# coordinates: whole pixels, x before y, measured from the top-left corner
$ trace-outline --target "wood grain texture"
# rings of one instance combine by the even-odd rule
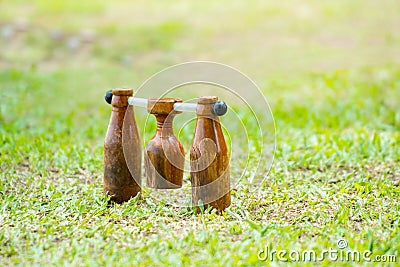
[[[128,105],[128,97],[133,95],[133,90],[129,89],[113,89],[112,110],[109,124],[104,143],[104,175],[103,184],[104,192],[112,197],[109,199],[114,202],[121,203],[137,195],[141,190],[140,186],[141,176],[141,145],[137,125],[135,120],[133,107]],[[129,159],[125,160],[123,146],[124,145],[128,151]]]
[[[196,128],[192,147],[190,152],[191,168],[192,198],[193,203],[196,207],[202,202],[206,207],[210,206],[216,209],[220,213],[227,208],[231,204],[230,189],[230,179],[229,156],[228,151],[219,120],[218,116],[214,115],[212,111],[212,105],[219,99],[216,97],[208,96],[198,98],[197,117]],[[197,211],[201,211],[198,207]]]
[[[172,126],[174,116],[179,112],[173,111],[173,104],[177,102],[182,102],[182,99],[172,98],[161,98],[159,99],[149,99],[148,106],[148,112],[156,116],[157,124],[156,133],[146,146],[145,159],[145,165],[147,181],[147,186],[152,188],[161,189],[172,189],[181,187],[182,185],[184,169],[184,148],[174,134]]]

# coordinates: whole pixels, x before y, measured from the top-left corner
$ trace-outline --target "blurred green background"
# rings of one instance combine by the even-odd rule
[[[400,6],[397,0],[277,1],[100,1],[0,0],[0,265],[28,264],[47,265],[196,265],[231,266],[266,265],[257,259],[257,251],[269,243],[275,248],[320,250],[334,246],[339,238],[346,238],[351,249],[371,249],[374,253],[399,255],[400,193],[399,186],[400,100]],[[207,60],[227,64],[242,71],[258,84],[268,100],[275,117],[277,147],[274,164],[257,194],[251,194],[244,188],[232,192],[233,205],[222,218],[209,211],[198,216],[191,211],[153,202],[150,198],[132,200],[124,205],[109,207],[101,191],[103,143],[111,109],[102,99],[107,89],[123,86],[136,88],[154,73],[172,65],[194,60]],[[189,145],[193,135],[190,131],[179,136]],[[232,176],[239,175],[241,166],[232,166]],[[248,123],[250,137],[257,134]],[[142,126],[144,119],[138,115],[138,123]],[[232,132],[232,140],[241,133]]]

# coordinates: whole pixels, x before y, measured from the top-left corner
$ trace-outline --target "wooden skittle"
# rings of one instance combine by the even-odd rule
[[[220,213],[231,204],[230,189],[230,177],[229,158],[228,151],[219,120],[217,113],[214,108],[214,104],[217,102],[218,98],[214,96],[203,96],[198,99],[197,106],[197,118],[195,134],[190,154],[191,167],[192,199],[193,204],[197,206],[202,202],[206,209],[209,205],[216,209]],[[201,211],[198,207],[196,211]]]
[[[145,154],[145,167],[148,187],[159,189],[171,189],[178,188],[182,186],[184,167],[184,150],[182,145],[173,133],[172,127],[174,115],[181,112],[174,111],[174,103],[182,103],[182,100],[177,98],[156,98],[152,99],[149,99],[147,108],[148,112],[156,117],[157,123],[156,135],[150,140],[146,147]]]
[[[141,179],[141,144],[135,119],[133,107],[128,105],[128,97],[133,95],[133,89],[114,89],[112,92],[112,112],[104,144],[104,175],[103,184],[104,192],[111,196],[111,201],[119,203],[126,201],[135,196],[141,191],[140,183]],[[125,160],[123,146],[125,146],[130,159]]]

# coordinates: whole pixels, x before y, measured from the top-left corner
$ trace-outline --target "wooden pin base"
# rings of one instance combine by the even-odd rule
[[[204,204],[205,209],[210,206],[215,209],[220,213],[231,205],[230,188],[230,182],[229,159],[228,151],[219,120],[218,116],[213,113],[212,109],[213,105],[219,98],[210,96],[212,97],[202,97],[198,99],[197,116],[196,128],[192,147],[190,152],[191,168],[192,198],[192,202],[196,207],[200,202]],[[201,210],[197,208],[198,213]]]
[[[147,186],[151,188],[160,189],[174,189],[182,187],[184,164],[184,150],[182,145],[173,133],[172,125],[174,116],[179,112],[174,111],[173,107],[174,103],[181,102],[183,101],[181,99],[173,98],[161,98],[159,99],[149,99],[148,104],[148,111],[156,117],[157,123],[157,127],[155,136],[148,143],[145,150],[145,165],[147,181]]]
[[[112,111],[110,121],[106,135],[104,145],[104,173],[103,184],[104,192],[112,197],[109,199],[114,202],[121,203],[137,195],[141,190],[140,186],[141,176],[141,144],[134,114],[133,108],[128,106],[128,97],[133,95],[133,90],[129,89],[114,89],[112,100]],[[125,160],[123,146],[125,146],[129,152],[130,158]],[[129,161],[129,167],[127,163]],[[123,143],[124,136],[124,145]]]

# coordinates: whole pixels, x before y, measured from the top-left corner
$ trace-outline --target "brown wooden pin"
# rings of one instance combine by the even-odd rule
[[[197,206],[203,203],[206,209],[209,206],[216,208],[219,213],[231,205],[230,188],[230,179],[229,158],[228,151],[219,120],[218,115],[220,110],[214,106],[218,99],[216,96],[203,96],[198,99],[197,104],[197,118],[195,134],[190,154],[191,168],[192,198],[193,204]],[[221,114],[225,114],[226,110],[226,106],[222,101],[225,109]],[[198,213],[201,210],[197,208]]]
[[[111,96],[107,93],[106,97],[107,103],[111,99],[112,109],[111,116],[104,144],[104,175],[103,184],[104,192],[111,196],[110,200],[119,203],[126,201],[135,196],[141,191],[140,183],[141,179],[141,143],[139,137],[139,133],[135,119],[133,107],[128,105],[128,97],[133,95],[133,89],[113,89]],[[125,146],[129,157],[126,161],[123,146]]]
[[[175,115],[180,112],[174,111],[174,103],[182,103],[182,100],[177,98],[149,98],[147,108],[149,113],[155,115],[157,122],[157,127],[155,136],[150,140],[146,147],[145,158],[145,167],[148,187],[159,189],[171,189],[178,188],[182,186],[184,167],[184,150],[182,145],[173,133],[173,119]]]

